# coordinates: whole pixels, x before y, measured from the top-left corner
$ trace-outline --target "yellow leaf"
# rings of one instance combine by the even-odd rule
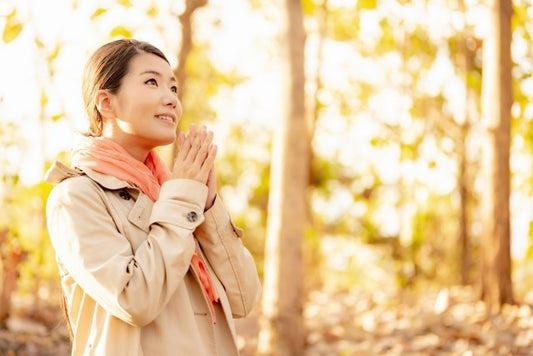
[[[358,9],[371,10],[375,10],[377,6],[377,1],[375,0],[359,0],[358,4],[357,5]]]
[[[53,115],[51,118],[52,121],[55,122],[62,118],[64,115],[64,113],[60,113],[60,114]]]
[[[125,7],[129,7],[133,5],[132,4],[130,0],[117,0],[117,3]]]
[[[44,90],[41,93],[41,108],[43,108],[47,105],[48,101],[48,98]]]
[[[153,5],[151,5],[149,9],[147,11],[147,15],[150,17],[154,18],[156,17],[158,13],[158,9],[157,6]]]
[[[43,49],[45,46],[43,42],[38,38],[36,37],[34,40],[34,41],[36,45],[39,49]]]
[[[90,17],[91,20],[93,20],[107,12],[108,10],[104,8],[98,8],[98,9],[94,11],[94,12]]]
[[[123,26],[119,25],[120,26],[117,26],[111,30],[110,35],[113,37],[121,37],[130,38],[133,36],[132,35],[131,31]]]
[[[60,52],[61,46],[61,44],[57,44],[54,49],[47,57],[48,62],[53,62],[57,57]]]
[[[23,28],[23,24],[20,22],[16,16],[16,9],[12,9],[14,10],[6,17],[6,23],[3,34],[3,40],[6,44],[12,41],[19,35]]]

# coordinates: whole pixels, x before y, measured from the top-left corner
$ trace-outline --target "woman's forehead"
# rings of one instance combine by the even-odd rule
[[[136,75],[141,75],[147,73],[158,75],[164,78],[174,79],[174,75],[168,62],[162,58],[154,54],[144,52],[146,53],[141,53],[132,58],[129,68],[129,73]]]

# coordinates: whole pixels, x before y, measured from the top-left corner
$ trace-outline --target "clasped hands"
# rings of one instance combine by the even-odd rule
[[[213,142],[213,133],[203,126],[198,130],[192,124],[190,130],[187,135],[179,131],[178,140],[178,153],[171,172],[171,178],[175,179],[179,178],[186,179],[193,179],[208,186],[208,193],[206,201],[205,210],[209,209],[213,205],[216,195],[217,188],[216,183],[216,178],[214,170],[214,162],[217,152],[217,147]]]

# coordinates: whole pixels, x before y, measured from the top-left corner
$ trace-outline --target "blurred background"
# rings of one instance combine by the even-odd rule
[[[0,355],[60,355],[69,353],[68,338],[59,306],[59,279],[45,224],[45,203],[51,188],[41,177],[54,160],[70,163],[69,148],[87,124],[81,96],[81,72],[90,53],[107,41],[128,36],[153,43],[167,55],[178,79],[184,112],[179,129],[187,130],[191,123],[204,124],[214,131],[219,150],[217,169],[220,192],[238,226],[245,228],[244,242],[254,256],[264,286],[263,300],[249,318],[238,322],[239,344],[244,355],[527,355],[533,346],[533,102],[533,3],[529,0],[500,1],[464,0],[180,0],[0,0],[0,274]],[[166,146],[160,153],[171,163],[175,148]]]

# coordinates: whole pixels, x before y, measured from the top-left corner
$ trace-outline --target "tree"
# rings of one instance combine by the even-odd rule
[[[298,355],[302,353],[305,340],[303,321],[303,280],[302,246],[306,223],[309,152],[304,97],[304,48],[305,40],[302,9],[300,0],[285,0],[283,15],[284,32],[282,39],[282,77],[287,79],[285,87],[289,92],[283,96],[285,100],[283,117],[274,136],[271,169],[265,257],[264,289],[261,326],[258,349],[261,355]]]
[[[456,141],[458,161],[458,171],[457,184],[459,196],[459,222],[457,243],[458,249],[458,268],[462,285],[467,285],[471,283],[470,277],[472,264],[471,251],[472,251],[471,240],[469,229],[470,225],[469,208],[471,206],[473,185],[472,178],[474,176],[471,162],[467,153],[472,121],[472,108],[475,107],[478,99],[478,90],[473,90],[472,85],[469,80],[472,72],[476,69],[474,63],[477,50],[480,46],[469,46],[469,41],[473,44],[477,43],[472,34],[471,29],[465,28],[457,35],[455,40],[457,69],[464,82],[465,98],[464,110],[461,122],[458,129],[459,133]],[[458,5],[463,17],[466,28],[466,7],[464,0],[460,0]]]
[[[498,307],[505,303],[513,303],[513,296],[511,274],[510,247],[510,210],[509,206],[510,186],[510,171],[509,167],[510,145],[510,122],[512,99],[511,60],[510,50],[512,6],[510,0],[491,0],[490,5],[490,21],[489,32],[484,42],[483,55],[482,112],[484,142],[482,160],[483,180],[486,185],[481,198],[481,207],[483,231],[481,241],[481,297],[491,307]]]
[[[186,0],[186,7],[183,13],[178,17],[181,24],[182,32],[182,41],[179,54],[178,55],[178,65],[175,71],[176,78],[180,86],[180,90],[178,94],[180,101],[183,97],[183,87],[186,80],[186,63],[192,48],[192,17],[195,11],[207,4],[208,0]]]
[[[27,257],[27,252],[21,250],[19,246],[9,246],[7,237],[9,232],[8,230],[2,229],[0,232],[0,274],[1,278],[0,291],[0,327],[4,327],[5,322],[11,313],[11,300],[13,292],[15,291],[19,264]]]
[[[178,94],[179,99],[183,104],[184,90],[187,77],[186,68],[187,61],[193,46],[192,35],[192,18],[196,10],[204,6],[208,3],[208,0],[186,0],[186,7],[182,14],[179,15],[179,19],[181,26],[181,43],[180,50],[178,54],[178,63],[177,67],[174,71],[179,87]],[[176,142],[166,147],[161,149],[162,155],[170,167],[172,166],[177,154],[177,142]]]

